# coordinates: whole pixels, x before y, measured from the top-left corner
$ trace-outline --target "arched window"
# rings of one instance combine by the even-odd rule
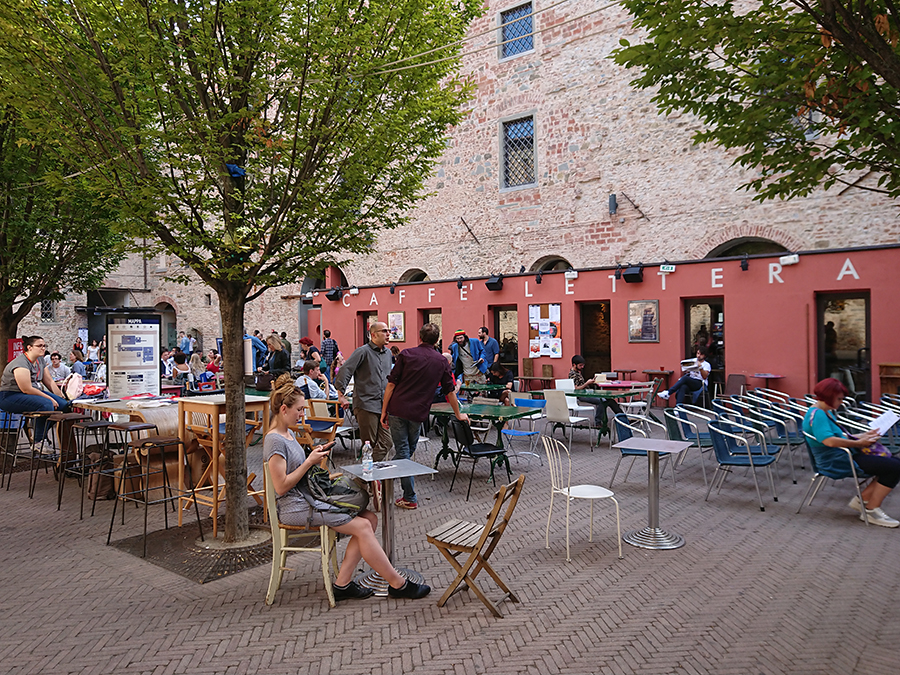
[[[566,260],[559,256],[552,255],[543,257],[532,264],[530,272],[566,270],[573,266]]]
[[[741,238],[732,239],[716,247],[705,256],[707,258],[717,258],[739,256],[746,254],[748,255],[782,253],[788,252],[787,248],[778,243],[768,239],[757,237],[739,237]]]
[[[423,270],[416,268],[411,268],[404,272],[400,277],[398,281],[401,283],[412,282],[430,281],[429,275]]]

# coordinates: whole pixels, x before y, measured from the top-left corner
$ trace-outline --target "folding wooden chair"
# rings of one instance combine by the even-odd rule
[[[457,573],[457,576],[436,604],[441,608],[452,595],[463,588],[462,581],[466,584],[496,617],[503,617],[497,607],[484,593],[474,581],[483,568],[504,593],[498,602],[508,598],[515,602],[520,601],[501,579],[489,563],[489,559],[500,540],[510,520],[522,490],[525,478],[524,473],[514,482],[500,488],[495,495],[495,501],[484,525],[453,519],[427,534],[427,540],[438,548]],[[457,557],[464,553],[469,557],[461,564]],[[506,508],[501,518],[501,511],[505,504]]]

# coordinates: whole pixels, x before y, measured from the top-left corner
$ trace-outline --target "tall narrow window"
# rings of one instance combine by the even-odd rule
[[[534,134],[534,119],[531,115],[503,123],[503,187],[516,187],[535,183]]]
[[[511,57],[534,49],[532,30],[533,28],[532,5],[530,2],[500,13],[501,32],[501,58]]]
[[[54,323],[56,320],[56,302],[51,300],[42,300],[40,306],[40,323]]]

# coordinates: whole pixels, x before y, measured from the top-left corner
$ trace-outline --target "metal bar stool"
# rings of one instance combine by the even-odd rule
[[[61,503],[67,473],[77,476],[81,486],[80,519],[83,519],[84,505],[84,499],[87,483],[94,474],[99,474],[98,470],[104,459],[104,452],[108,445],[107,441],[108,429],[112,422],[105,420],[96,420],[89,418],[73,424],[71,430],[73,446],[76,452],[76,459],[65,466],[61,473],[59,481],[58,510]],[[89,434],[93,434],[95,446],[99,446],[100,450],[99,456],[96,462],[90,458],[88,440]]]
[[[24,417],[20,414],[0,409],[0,434],[2,434],[2,443],[0,443],[0,452],[2,452],[2,464],[0,464],[0,488],[6,479],[7,465],[9,466],[10,479],[21,451],[26,450],[30,453],[30,444],[20,442],[24,421]]]
[[[183,440],[175,436],[150,436],[133,440],[129,444],[135,459],[135,466],[140,467],[140,485],[135,487],[132,480],[131,490],[124,487],[128,471],[127,462],[123,464],[120,480],[120,487],[111,520],[107,544],[111,541],[112,530],[115,519],[115,511],[118,500],[144,503],[143,553],[141,557],[146,557],[149,505],[164,504],[165,529],[168,529],[168,509],[166,505],[171,503],[174,512],[176,503],[183,493],[189,493],[194,503],[197,522],[201,540],[204,539],[198,504],[194,498],[194,489],[189,463],[187,463],[188,477],[188,486],[183,490],[180,485],[173,491],[167,466],[167,449],[174,448],[178,451],[178,462],[184,462]],[[151,485],[153,477],[159,477],[158,485]],[[154,464],[155,457],[159,460],[159,464]]]
[[[125,476],[135,467],[133,463],[129,469],[128,443],[143,432],[158,434],[158,427],[152,423],[125,421],[127,422],[114,422],[107,427],[106,443],[100,461],[101,465],[98,469],[98,473],[112,476],[116,488],[117,496],[114,506],[113,519],[115,515],[115,508],[118,502],[118,495],[121,491]],[[93,516],[97,500],[93,501],[91,515]],[[121,459],[121,465],[117,466],[116,459]],[[122,519],[124,525],[124,509],[123,507]]]
[[[76,413],[59,413],[55,411],[35,411],[23,413],[28,421],[26,430],[31,429],[30,439],[31,449],[30,475],[28,497],[33,498],[40,466],[44,464],[45,470],[49,466],[53,466],[55,474],[57,472],[61,456],[51,433],[51,426],[70,418],[68,416],[72,415],[76,418],[83,418],[83,415]],[[36,440],[36,428],[41,422],[44,426],[44,432],[41,440]]]

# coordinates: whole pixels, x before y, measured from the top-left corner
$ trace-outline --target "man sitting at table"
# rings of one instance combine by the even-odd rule
[[[338,396],[337,390],[328,380],[326,376],[321,372],[321,362],[317,360],[309,360],[304,363],[303,370],[303,374],[295,380],[295,385],[306,393],[309,399],[321,399],[336,400]]]
[[[595,406],[595,416],[594,425],[600,427],[606,420],[607,412],[607,408],[611,409],[615,415],[623,412],[617,402],[613,398],[607,399],[585,398],[578,397],[578,402],[585,404]],[[593,378],[589,380],[585,380],[583,373],[585,366],[585,360],[583,356],[579,355],[572,356],[572,369],[569,373],[568,377],[573,380],[575,391],[579,390],[594,389],[598,388]]]
[[[510,392],[512,391],[514,378],[512,372],[496,361],[490,368],[488,376],[489,384],[496,385],[502,385],[506,387],[498,395],[501,405],[510,405]]]

